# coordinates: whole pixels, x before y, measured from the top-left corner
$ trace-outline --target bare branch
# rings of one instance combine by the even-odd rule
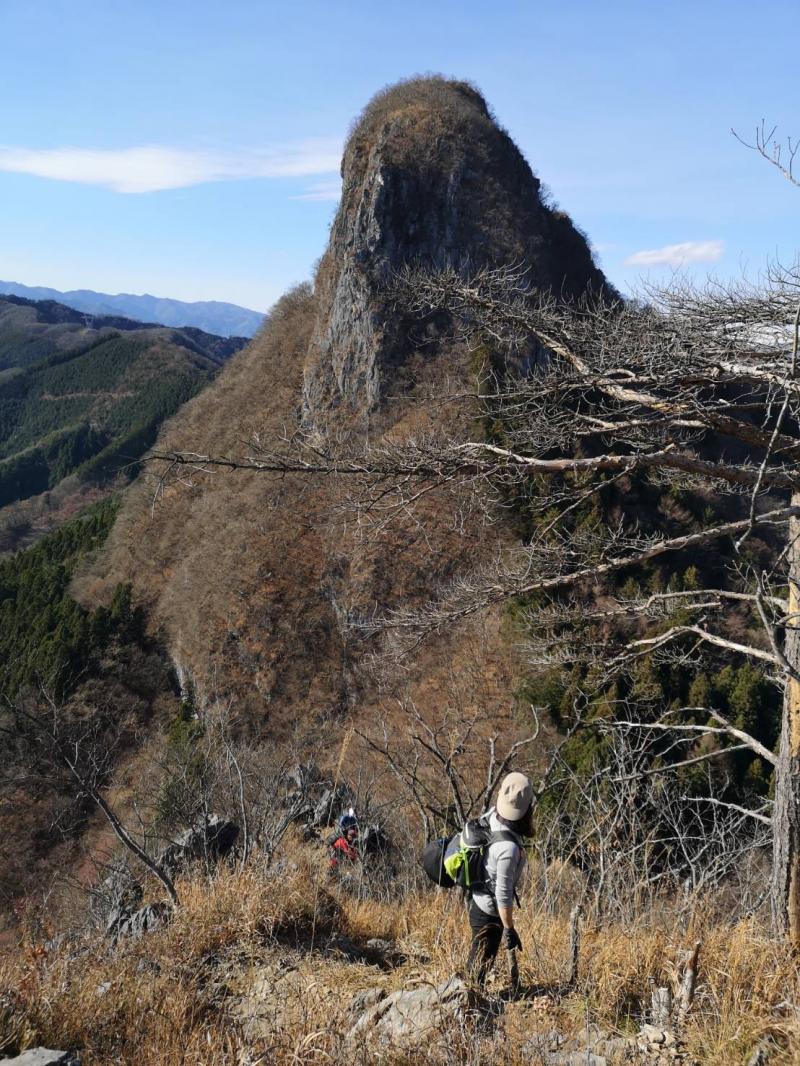
[[[676,711],[671,711],[669,715],[681,713],[705,713],[722,724],[718,727],[696,724],[680,724],[661,722],[648,723],[639,721],[615,720],[611,724],[615,727],[625,727],[645,731],[654,731],[666,733],[695,733],[705,735],[728,735],[734,737],[772,765],[777,764],[777,756],[749,734],[733,726],[716,711],[700,707],[686,707]]]
[[[682,625],[672,627],[667,631],[654,637],[635,640],[630,643],[630,648],[654,648],[662,646],[675,638],[691,634],[703,641],[733,652],[761,660],[775,666],[782,665],[776,656],[751,645],[744,645],[726,638],[694,625]]]
[[[753,141],[749,142],[743,139],[735,130],[731,129],[733,136],[744,146],[755,151],[764,159],[773,166],[789,181],[796,186],[800,186],[800,182],[794,172],[794,163],[800,144],[788,137],[784,152],[784,146],[778,141],[774,139],[778,126],[774,126],[768,132],[763,118],[760,126],[756,127]]]
[[[640,770],[625,776],[608,778],[611,782],[615,784],[638,780],[646,777],[673,772],[678,769],[683,769],[688,766],[706,762],[737,751],[749,749],[750,744],[739,744],[728,748],[720,749],[684,759],[678,764],[671,764],[653,768]]]
[[[683,801],[689,803],[703,803],[712,805],[735,811],[769,826],[772,826],[772,817],[762,813],[763,808],[757,811],[732,803],[720,800],[714,797],[697,796],[693,797],[684,796]]]

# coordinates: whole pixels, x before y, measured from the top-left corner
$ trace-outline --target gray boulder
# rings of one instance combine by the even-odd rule
[[[464,1022],[475,1005],[466,984],[459,978],[453,977],[438,986],[426,986],[408,990],[400,990],[382,999],[364,1011],[349,1032],[347,1040],[352,1044],[357,1044],[399,1048],[407,1052],[425,1044],[435,1035]]]
[[[522,1056],[545,1066],[610,1066],[620,1062],[639,1061],[635,1038],[613,1036],[594,1025],[588,1025],[582,1033],[568,1037],[556,1030],[550,1030],[538,1033],[522,1045]]]
[[[340,814],[354,803],[354,797],[350,789],[344,784],[335,782],[323,775],[314,763],[296,765],[286,776],[293,787],[284,797],[283,804],[291,813],[291,820],[303,826],[308,830],[318,829],[332,823]]]
[[[202,821],[186,830],[173,842],[164,849],[159,857],[158,862],[168,873],[173,874],[193,861],[204,859],[211,863],[215,863],[230,853],[239,835],[239,827],[234,823],[213,813]]]
[[[367,1010],[386,998],[387,994],[385,990],[379,987],[374,987],[359,991],[354,995],[349,1008],[349,1012],[357,1017],[359,1017]]]
[[[80,1059],[76,1053],[39,1048],[35,1048],[26,1051],[15,1057],[0,1059],[0,1063],[4,1066],[80,1066]]]
[[[159,901],[147,905],[132,913],[122,909],[116,909],[112,911],[106,928],[106,935],[111,936],[115,939],[126,938],[136,939],[146,933],[167,924],[173,913],[172,905],[164,901]]]

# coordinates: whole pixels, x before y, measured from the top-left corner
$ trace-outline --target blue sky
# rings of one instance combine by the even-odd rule
[[[658,278],[682,262],[687,271],[728,276],[757,272],[770,257],[794,259],[800,191],[733,139],[731,126],[749,136],[763,117],[783,135],[800,135],[800,82],[795,72],[800,4],[792,2],[564,0],[560,3],[513,0],[404,0],[403,4],[357,0],[0,0],[0,279],[48,286],[152,293],[184,299],[223,299],[265,310],[290,284],[308,277],[324,246],[336,203],[337,161],[349,124],[376,89],[402,77],[432,70],[475,81],[554,197],[588,234],[610,279],[628,291],[642,273]]]

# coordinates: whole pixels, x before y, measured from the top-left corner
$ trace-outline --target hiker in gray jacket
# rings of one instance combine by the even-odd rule
[[[486,849],[484,856],[486,881],[477,886],[469,899],[467,912],[473,937],[466,967],[472,979],[482,984],[502,942],[508,950],[521,948],[521,942],[514,925],[514,908],[515,892],[526,866],[523,838],[531,835],[533,788],[526,775],[514,772],[507,775],[500,784],[495,807],[488,812],[490,831],[507,833],[513,838],[492,842]]]

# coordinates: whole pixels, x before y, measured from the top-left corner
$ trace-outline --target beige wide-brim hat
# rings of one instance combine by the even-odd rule
[[[507,775],[500,784],[496,804],[496,811],[502,817],[510,821],[517,821],[526,815],[531,805],[533,796],[533,789],[530,781],[526,775],[518,772],[512,772]]]

